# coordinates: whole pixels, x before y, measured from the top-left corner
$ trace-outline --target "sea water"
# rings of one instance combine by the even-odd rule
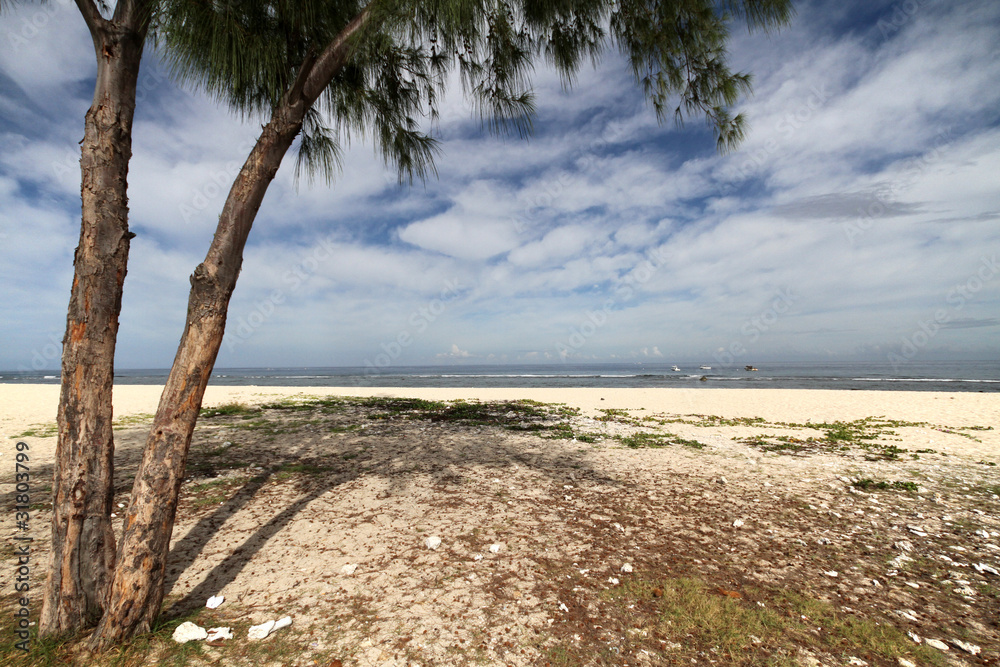
[[[556,388],[561,387],[638,388],[669,387],[710,388],[714,387],[989,392],[1000,392],[1000,361],[930,361],[895,365],[883,362],[787,362],[757,363],[757,371],[746,371],[742,365],[722,366],[708,362],[712,369],[702,369],[700,363],[678,363],[676,372],[669,363],[636,363],[590,364],[561,363],[530,365],[458,365],[386,367],[216,368],[211,381],[212,385],[243,386],[446,387],[465,387]],[[169,371],[165,369],[116,370],[116,384],[163,384]],[[0,372],[0,383],[59,383],[58,371]]]

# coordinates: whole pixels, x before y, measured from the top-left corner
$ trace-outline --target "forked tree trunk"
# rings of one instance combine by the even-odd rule
[[[158,614],[163,599],[165,567],[179,493],[194,427],[224,334],[228,305],[240,270],[244,246],[259,205],[284,156],[301,127],[301,116],[297,122],[276,118],[268,124],[236,180],[225,205],[213,243],[206,258],[193,273],[184,333],[159,403],[134,484],[130,505],[125,516],[119,559],[107,609],[91,640],[91,648],[103,649],[136,633],[147,632]]]
[[[115,563],[115,545],[110,516],[113,498],[113,472],[112,391],[115,347],[131,234],[128,227],[127,183],[137,79],[146,30],[144,21],[139,29],[102,20],[97,29],[91,26],[99,66],[93,103],[87,113],[81,152],[82,194],[82,219],[80,241],[74,257],[74,276],[63,344],[61,392],[57,418],[58,438],[53,489],[52,550],[45,588],[39,630],[42,635],[76,631],[97,621],[103,610]]]
[[[368,15],[367,9],[349,23],[318,57],[304,62],[293,85],[277,105],[235,181],[225,203],[206,259],[194,270],[184,331],[154,419],[133,487],[106,611],[90,640],[90,648],[100,651],[137,633],[148,631],[159,612],[164,594],[164,575],[173,525],[191,439],[206,388],[223,339],[229,302],[241,268],[244,248],[260,204],[285,155],[301,129],[306,112],[348,60],[350,39],[364,24]]]

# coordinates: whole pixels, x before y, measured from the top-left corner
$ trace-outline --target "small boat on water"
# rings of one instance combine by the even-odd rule
[[[746,365],[745,367],[745,371],[757,371],[759,370],[755,367],[751,365]]]
[[[702,370],[711,370],[712,367],[707,365],[701,365],[699,368]]]
[[[680,372],[681,370],[677,365],[673,365],[671,368],[671,370],[676,372]]]

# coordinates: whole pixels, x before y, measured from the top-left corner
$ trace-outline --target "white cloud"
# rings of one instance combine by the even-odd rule
[[[883,354],[939,308],[999,241],[1000,134],[993,113],[1000,102],[1000,64],[995,57],[997,3],[927,4],[887,39],[876,26],[851,23],[861,4],[804,3],[793,26],[769,40],[734,33],[733,64],[754,72],[756,95],[741,105],[751,118],[751,135],[741,151],[720,157],[696,118],[684,129],[658,125],[618,55],[610,55],[598,70],[584,70],[567,94],[550,68],[539,67],[537,132],[530,141],[479,136],[461,94],[448,95],[441,113],[439,179],[399,189],[364,137],[352,143],[335,184],[292,187],[293,153],[287,156],[258,214],[231,309],[220,365],[359,364],[386,355],[393,364],[474,359],[532,362],[558,359],[557,346],[598,312],[606,319],[577,353],[575,359],[709,359],[717,348],[740,342],[755,354]],[[79,222],[79,140],[91,89],[93,49],[74,6],[50,3],[57,12],[22,50],[0,50],[5,96],[0,108],[0,275],[6,296],[0,334],[12,343],[0,354],[0,367],[26,363],[61,336]],[[144,64],[130,175],[131,222],[136,231],[121,317],[119,367],[169,365],[183,323],[189,275],[205,253],[231,181],[260,125],[240,121],[202,96],[177,90],[161,76],[152,51]],[[982,284],[933,340],[941,350],[990,350],[1000,278]],[[754,324],[783,294],[792,303],[765,331]],[[15,31],[39,6],[25,5],[2,18]],[[245,338],[232,338],[242,321],[269,310]],[[283,301],[266,306],[276,290]]]
[[[486,220],[469,217],[462,210],[443,214],[409,225],[399,231],[399,239],[418,247],[463,259],[478,260],[487,259],[507,251],[516,246],[517,242],[516,234],[509,222],[497,219]]]
[[[537,266],[550,265],[555,262],[577,255],[592,243],[600,241],[600,235],[595,233],[593,229],[578,225],[567,225],[555,229],[547,233],[541,240],[526,244],[510,252],[508,259],[512,264],[519,266]]]
[[[511,203],[503,198],[503,188],[487,182],[476,181],[452,197],[453,205],[448,211],[407,225],[399,230],[398,235],[401,240],[415,246],[463,259],[482,260],[504,253],[517,246],[519,242],[515,222],[508,214],[512,208]]]
[[[614,234],[615,242],[627,247],[642,248],[649,246],[662,238],[673,226],[669,220],[663,220],[655,225],[648,223],[627,223],[617,228]]]
[[[81,81],[92,80],[96,69],[93,42],[75,3],[70,0],[54,0],[45,4],[25,3],[4,7],[4,35],[0,39],[4,45],[0,50],[0,70],[14,81],[35,103],[47,107],[50,100],[62,97],[62,89]]]
[[[460,349],[457,344],[453,343],[449,352],[436,354],[436,357],[442,359],[447,358],[451,359],[464,358],[470,358],[474,356],[469,351]]]

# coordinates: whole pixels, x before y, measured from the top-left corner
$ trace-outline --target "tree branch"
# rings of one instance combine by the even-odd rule
[[[105,29],[108,21],[102,16],[94,0],[76,0],[76,3],[89,29],[92,36],[96,42],[99,36]]]
[[[116,6],[112,21],[120,26],[124,26],[140,34],[145,35],[151,13],[153,3],[149,0],[120,0]],[[82,0],[90,2],[91,0]]]
[[[311,48],[306,54],[302,62],[299,67],[299,71],[295,79],[283,97],[283,107],[298,100],[306,100],[303,91],[312,74],[317,57]],[[314,99],[309,99],[305,101],[307,109],[311,104]]]
[[[316,59],[307,76],[302,86],[302,96],[310,105],[315,101],[337,73],[342,69],[348,58],[348,40],[367,23],[371,14],[370,4],[345,26]]]

